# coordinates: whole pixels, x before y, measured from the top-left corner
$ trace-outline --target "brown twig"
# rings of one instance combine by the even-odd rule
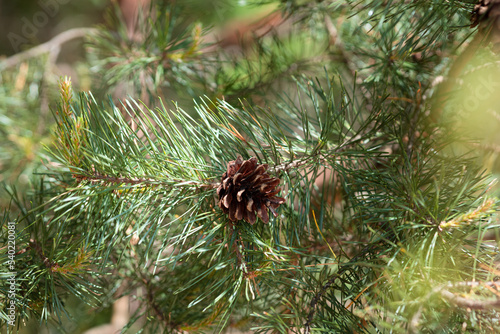
[[[351,269],[346,262],[343,266],[340,266],[338,272],[332,274],[326,283],[321,287],[319,292],[314,296],[310,303],[310,310],[308,314],[306,323],[304,325],[304,333],[307,334],[311,333],[311,326],[315,312],[316,312],[316,306],[318,302],[323,296],[326,292],[333,284],[337,278],[339,278],[346,272]],[[355,257],[351,258],[350,263],[354,263],[363,255],[367,253],[371,246],[365,246]],[[366,289],[361,292],[364,293]],[[355,298],[356,301],[359,296]]]
[[[52,271],[55,269],[59,268],[59,267],[58,263],[54,261],[50,261],[44,254],[42,249],[38,242],[34,241],[36,240],[31,239],[27,248],[35,250],[37,254],[42,260],[44,264],[44,265]]]
[[[467,308],[478,310],[486,310],[495,308],[496,309],[500,309],[500,298],[493,300],[481,300],[471,299],[459,296],[453,293],[452,293],[445,289],[441,289],[439,292],[443,297],[457,306]]]
[[[314,160],[317,160],[321,163],[325,162],[328,156],[334,155],[343,151],[362,138],[361,134],[347,139],[341,144],[334,149],[327,151],[323,153],[321,150],[317,150],[316,153],[311,156],[305,157],[300,158],[292,161],[271,167],[268,170],[271,172],[285,172],[291,169],[300,167],[309,163]]]
[[[312,322],[316,309],[316,305],[318,302],[334,282],[336,279],[340,277],[340,273],[335,273],[337,274],[332,275],[326,284],[325,284],[321,287],[319,292],[314,296],[310,303],[310,307],[311,309],[308,315],[306,323],[304,325],[305,330],[305,334],[309,334],[311,331],[311,326]]]
[[[14,66],[28,59],[39,56],[45,53],[58,53],[62,44],[74,39],[83,37],[97,31],[97,29],[93,28],[75,28],[63,32],[46,42],[23,52],[14,55],[0,62],[0,69],[3,70]]]
[[[290,169],[297,168],[306,164],[310,162],[310,160],[308,159],[299,159],[297,160],[293,160],[293,161],[281,164],[274,167],[270,167],[269,170],[271,172],[275,172],[275,173],[283,171],[284,172],[288,171]]]
[[[143,278],[143,282],[145,286],[147,293],[147,298],[149,303],[151,307],[155,313],[157,318],[162,322],[166,320],[165,316],[158,305],[155,302],[154,292],[152,288],[149,280]]]
[[[500,287],[500,283],[492,281],[483,282],[473,281],[466,281],[464,282],[457,282],[439,286],[435,288],[427,295],[426,299],[428,299],[435,294],[440,294],[445,299],[457,306],[477,310],[500,309],[500,298],[493,300],[483,300],[471,299],[459,296],[449,291],[449,289],[458,287],[467,288],[472,288],[482,286],[492,289],[497,289]],[[417,333],[422,314],[423,306],[422,304],[414,315],[410,323],[409,332],[412,333]]]
[[[73,176],[78,182],[87,181],[91,183],[100,183],[120,185],[121,184],[135,185],[142,184],[148,186],[154,187],[159,186],[170,186],[174,183],[178,186],[194,186],[202,188],[207,188],[209,189],[218,187],[219,183],[212,183],[200,181],[169,180],[169,182],[165,182],[158,180],[150,178],[137,178],[121,177],[105,175],[98,174],[90,175],[80,175],[74,173]]]

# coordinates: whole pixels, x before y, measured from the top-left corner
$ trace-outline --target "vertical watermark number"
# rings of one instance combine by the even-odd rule
[[[15,253],[16,255],[15,238],[16,226],[15,222],[8,222],[7,226],[8,230],[8,252],[7,250],[8,258],[7,264],[9,271],[7,282],[8,289],[7,298],[7,314],[9,319],[8,323],[10,326],[14,326],[16,318],[16,304],[15,300],[16,292],[16,277],[17,273],[15,270]]]

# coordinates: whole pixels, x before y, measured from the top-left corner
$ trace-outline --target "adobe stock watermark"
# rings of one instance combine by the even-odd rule
[[[41,9],[33,14],[34,15],[30,19],[26,17],[21,18],[22,27],[20,33],[9,32],[7,36],[15,52],[19,52],[22,45],[26,44],[35,38],[39,30],[49,24],[52,18],[56,16],[60,9],[60,6],[68,3],[72,0],[39,0],[38,3]]]
[[[486,77],[482,75],[478,77],[478,81],[471,82],[466,88],[469,93],[462,101],[462,110],[470,112],[476,110],[481,107],[481,104],[490,99],[495,94],[499,91],[500,85],[500,79],[490,72]]]
[[[8,325],[13,326],[15,325],[16,315],[16,302],[15,298],[16,294],[16,277],[17,273],[15,270],[15,257],[16,251],[15,234],[16,226],[15,222],[8,222],[7,226],[8,230],[8,250],[7,248],[8,259],[7,264],[9,271],[7,279],[7,303],[6,307],[7,315],[9,320],[7,321]]]

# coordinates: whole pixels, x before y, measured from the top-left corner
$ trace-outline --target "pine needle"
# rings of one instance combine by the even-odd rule
[[[323,235],[317,223],[314,210],[312,210],[312,212],[314,220],[316,226],[318,231],[325,242],[333,255],[336,260],[337,258],[333,250],[330,246],[326,239]]]

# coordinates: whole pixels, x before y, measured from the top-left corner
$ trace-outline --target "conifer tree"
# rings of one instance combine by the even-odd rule
[[[3,192],[10,197],[0,219],[1,260],[0,317],[9,333],[48,326],[52,331],[84,332],[82,309],[94,313],[108,312],[122,299],[130,306],[125,323],[114,329],[126,333],[215,333],[233,330],[261,333],[492,333],[500,330],[498,199],[494,178],[498,170],[498,84],[499,2],[495,0],[339,1],[313,0],[181,2],[157,0],[140,7],[136,23],[128,26],[119,9],[110,8],[104,25],[83,30],[87,58],[83,63],[93,81],[89,91],[79,92],[68,76],[49,87],[54,121],[38,155],[42,162],[31,178],[31,190],[6,182]],[[28,50],[0,62],[3,89],[13,91],[21,71],[37,71],[35,64],[48,55]],[[237,13],[253,12],[261,18],[248,25]],[[240,24],[235,34],[234,23],[220,22],[223,15],[233,15]],[[0,119],[0,136],[8,136],[8,125]],[[0,104],[8,100],[8,95],[0,95]]]

